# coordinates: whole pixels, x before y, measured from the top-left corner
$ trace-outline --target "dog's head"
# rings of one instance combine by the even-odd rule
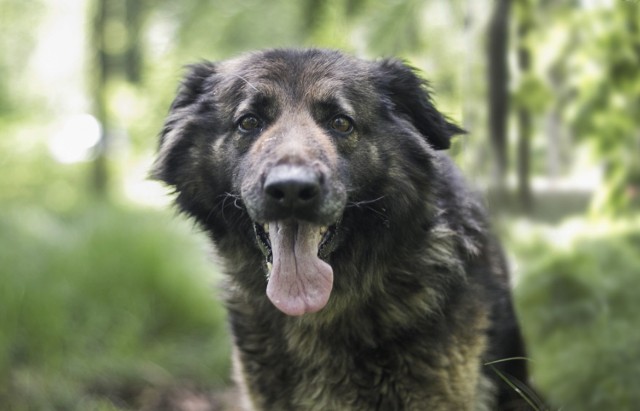
[[[176,188],[179,205],[205,225],[219,245],[230,239],[263,254],[268,279],[266,292],[273,304],[286,314],[295,315],[318,311],[326,305],[332,289],[333,270],[327,262],[338,245],[337,239],[348,203],[370,200],[375,196],[394,195],[411,196],[401,187],[428,166],[434,150],[448,149],[452,135],[463,132],[434,108],[424,83],[411,68],[395,60],[368,62],[326,50],[269,50],[218,63],[203,63],[192,67],[173,103],[161,137],[160,148],[153,173],[155,177]]]

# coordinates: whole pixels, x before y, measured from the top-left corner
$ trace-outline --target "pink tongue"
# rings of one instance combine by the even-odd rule
[[[267,287],[267,296],[276,307],[284,313],[291,316],[297,316],[318,311],[326,305],[332,289],[333,275],[332,267],[317,257],[318,247],[322,237],[319,226],[291,220],[268,223],[273,259],[273,265]]]

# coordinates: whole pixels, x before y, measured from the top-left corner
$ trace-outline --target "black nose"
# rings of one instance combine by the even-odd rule
[[[272,209],[283,212],[292,212],[300,210],[304,211],[312,208],[318,203],[321,191],[321,180],[319,175],[312,169],[303,166],[281,165],[275,167],[269,171],[265,180],[264,187],[264,191],[267,202]]]

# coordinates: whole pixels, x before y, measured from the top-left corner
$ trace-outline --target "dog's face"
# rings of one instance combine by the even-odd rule
[[[267,277],[267,294],[274,305],[286,314],[297,315],[320,310],[327,304],[333,285],[333,270],[327,261],[346,236],[341,236],[342,227],[349,224],[348,205],[380,200],[386,196],[401,196],[410,204],[423,178],[411,177],[427,173],[435,150],[448,148],[450,136],[462,131],[446,120],[433,106],[422,82],[411,69],[396,61],[366,62],[331,51],[315,50],[302,51],[274,50],[251,54],[217,64],[207,63],[193,66],[173,104],[163,132],[154,175],[177,189],[179,205],[208,228],[217,243],[247,241],[246,248],[262,254]]]

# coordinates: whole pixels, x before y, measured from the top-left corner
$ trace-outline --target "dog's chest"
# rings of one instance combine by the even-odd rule
[[[319,410],[421,410],[428,409],[434,411],[473,410],[480,375],[474,353],[452,352],[443,347],[421,345],[419,337],[409,344],[405,341],[391,342],[377,346],[364,340],[345,339],[345,334],[337,332],[322,334],[304,327],[290,327],[278,338],[263,336],[269,340],[263,342],[264,350],[244,350],[241,343],[243,376],[257,409],[272,410],[280,409]]]

